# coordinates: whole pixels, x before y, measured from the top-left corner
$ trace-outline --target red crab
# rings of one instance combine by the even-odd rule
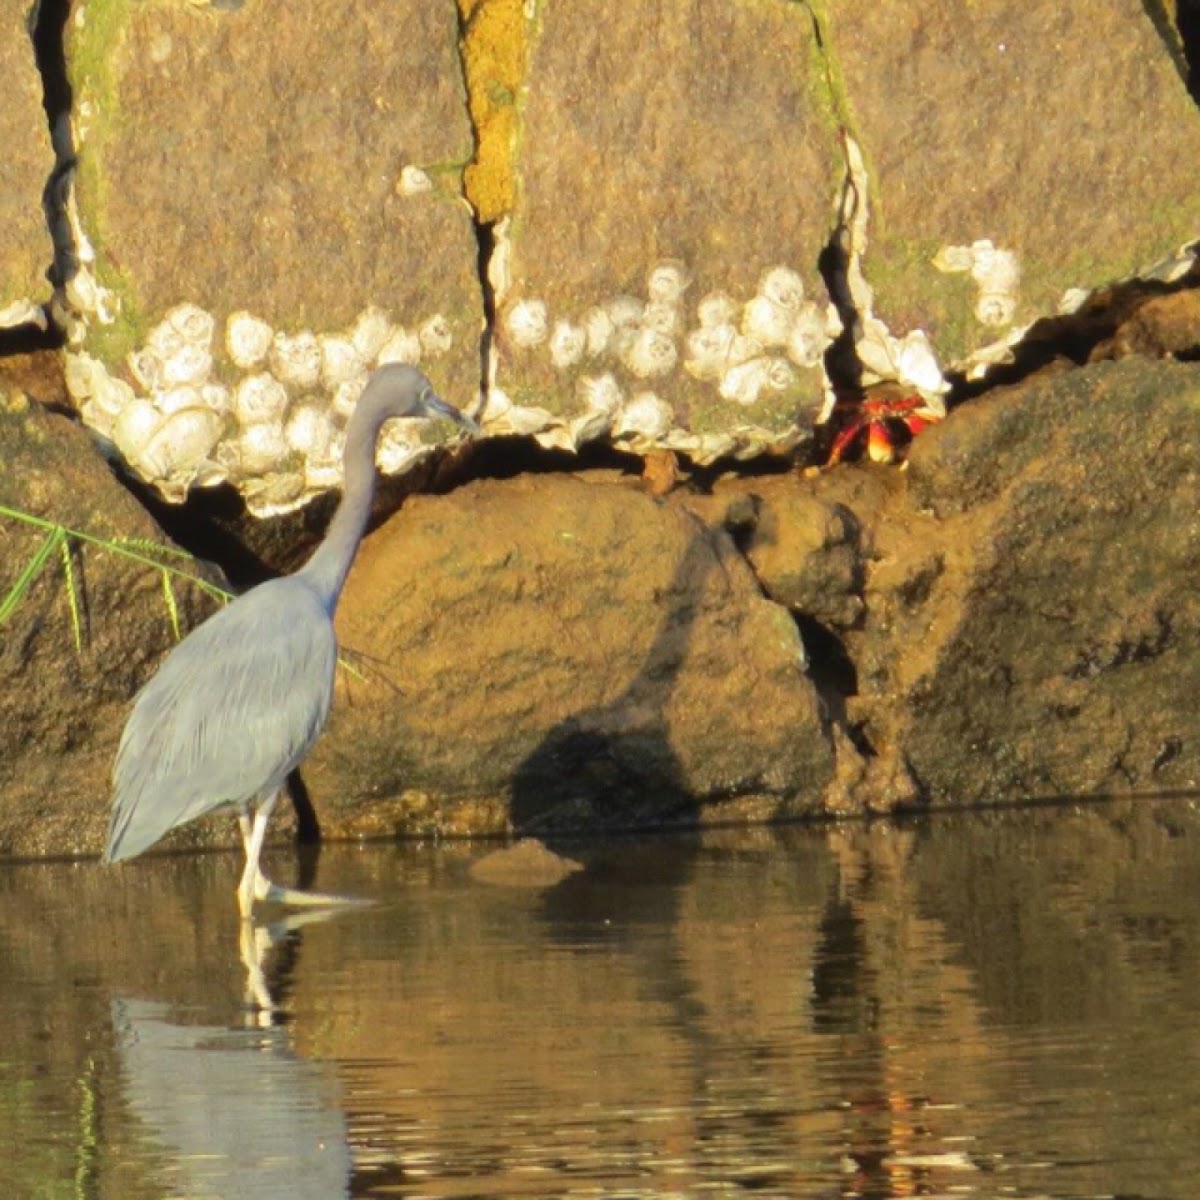
[[[838,400],[834,407],[834,414],[841,414],[838,433],[834,436],[826,466],[831,466],[843,460],[866,432],[866,455],[872,462],[887,463],[902,461],[911,440],[927,426],[942,420],[941,416],[923,397],[886,388],[872,388],[871,393]]]

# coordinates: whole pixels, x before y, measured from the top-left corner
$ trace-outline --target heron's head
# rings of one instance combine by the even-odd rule
[[[382,366],[372,374],[359,402],[359,408],[378,416],[380,421],[398,417],[438,417],[449,420],[473,432],[478,430],[477,424],[467,415],[438,396],[426,375],[416,367],[405,364],[394,363]]]

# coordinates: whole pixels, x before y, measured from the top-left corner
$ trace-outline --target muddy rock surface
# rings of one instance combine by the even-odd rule
[[[0,855],[98,853],[107,821],[108,778],[130,699],[175,640],[160,573],[102,548],[72,540],[56,545],[0,633]],[[46,413],[19,393],[0,390],[0,505],[107,539],[126,539],[126,544],[169,544],[138,503],[116,483],[86,431],[65,418]],[[0,513],[0,596],[6,595],[46,543],[50,532]],[[213,609],[215,602],[178,580],[172,589],[181,625],[186,629]],[[77,649],[68,593],[75,594],[80,644]],[[63,558],[70,562],[69,584]]]
[[[972,404],[915,444],[905,492],[880,523],[864,596],[868,616],[851,652],[857,667],[862,728],[887,778],[910,780],[913,797],[937,803],[975,804],[1020,798],[1191,789],[1200,781],[1200,749],[1193,704],[1200,681],[1200,529],[1194,510],[1200,473],[1200,373],[1194,365],[1128,360],[1061,374]]]
[[[840,716],[841,802],[860,812],[911,804],[974,805],[1038,798],[1170,791],[1196,788],[1200,766],[1192,703],[1200,677],[1200,608],[1194,595],[1200,564],[1200,531],[1193,510],[1200,465],[1200,371],[1192,364],[1128,360],[1050,374],[966,405],[917,440],[906,472],[846,466],[806,480],[731,481],[725,488],[726,513],[742,520],[741,538],[765,588],[793,610],[805,632],[832,711]]]

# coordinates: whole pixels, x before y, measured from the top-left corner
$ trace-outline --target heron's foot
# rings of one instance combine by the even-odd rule
[[[254,892],[254,900],[266,903],[274,903],[295,908],[335,908],[368,907],[374,904],[372,900],[355,897],[290,888],[275,884],[259,873],[255,881]]]

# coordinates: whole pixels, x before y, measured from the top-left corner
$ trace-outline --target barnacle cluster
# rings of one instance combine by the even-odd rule
[[[275,330],[261,318],[245,311],[230,314],[219,334],[215,317],[193,303],[172,307],[127,358],[124,371],[112,371],[92,355],[74,350],[67,355],[66,381],[87,425],[112,442],[130,467],[171,501],[183,501],[188,488],[230,481],[238,486],[256,515],[272,515],[298,507],[319,492],[340,483],[345,425],[374,366],[389,362],[425,363],[446,353],[453,344],[453,332],[443,315],[435,314],[414,326],[398,326],[378,307],[367,307],[348,330],[332,333]],[[397,424],[386,430],[377,455],[384,471],[400,472],[430,453],[415,430]]]
[[[693,280],[686,263],[668,258],[647,272],[645,298],[621,293],[574,316],[552,314],[545,300],[525,295],[502,309],[501,344],[515,362],[528,355],[544,356],[555,371],[575,373],[574,391],[581,405],[575,416],[559,419],[543,408],[516,405],[501,388],[491,387],[484,425],[493,432],[534,434],[544,444],[571,449],[605,435],[639,450],[663,444],[705,459],[745,450],[770,438],[751,424],[723,433],[697,433],[677,427],[676,413],[664,395],[680,374],[711,388],[716,399],[749,408],[762,400],[800,387],[805,370],[820,376],[823,354],[840,327],[834,306],[806,298],[801,276],[786,265],[764,270],[755,294],[743,303],[720,289],[702,296],[690,315],[686,299]]]
[[[1020,280],[1020,266],[1016,255],[1012,251],[996,247],[990,239],[980,239],[969,245],[948,245],[941,248],[933,260],[933,266],[946,273],[967,272],[978,286],[978,294],[973,315],[983,325],[995,328],[1005,328],[1015,321]]]

